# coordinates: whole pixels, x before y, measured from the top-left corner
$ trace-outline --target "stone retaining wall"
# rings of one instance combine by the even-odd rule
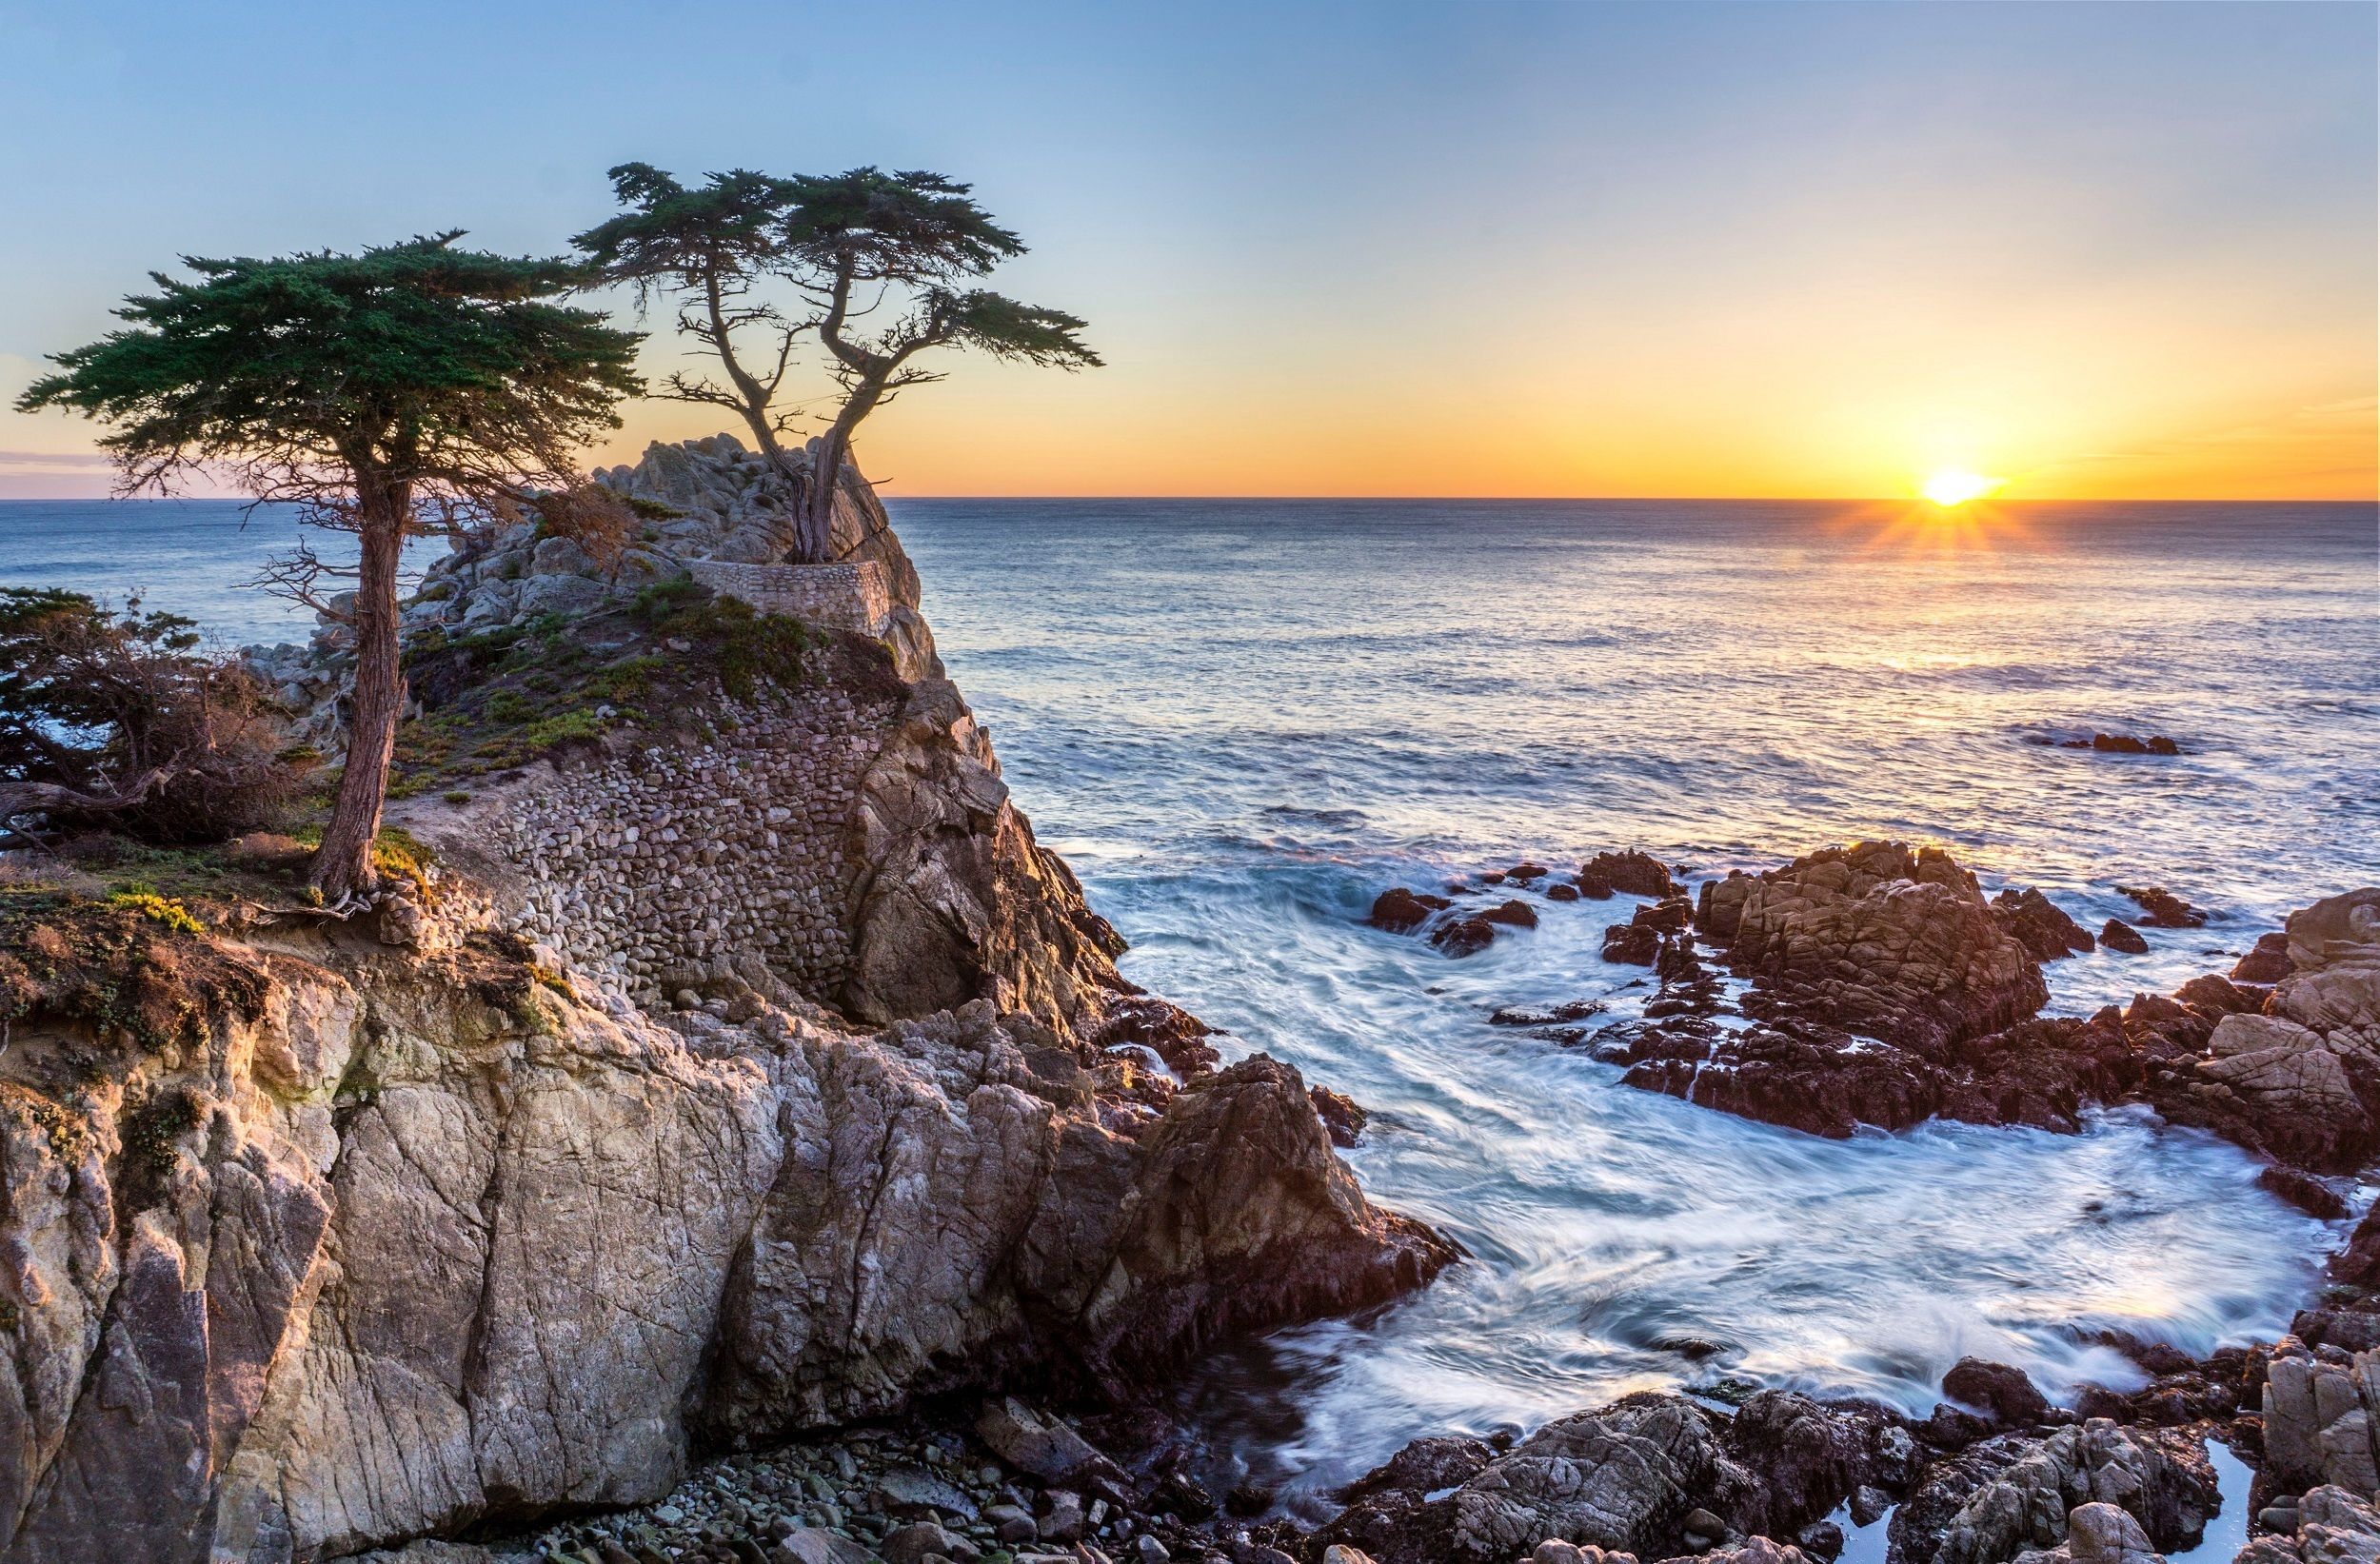
[[[817,624],[880,637],[885,633],[893,606],[883,567],[875,561],[826,564],[775,565],[696,559],[687,564],[694,579],[716,593],[734,596],[764,611],[783,614]]]
[[[648,744],[595,763],[579,762],[496,824],[492,842],[530,883],[519,932],[562,950],[583,968],[610,975],[629,996],[647,1003],[667,999],[670,974],[726,956],[755,955],[805,997],[830,1002],[844,983],[851,953],[844,913],[857,866],[845,861],[844,834],[860,780],[882,747],[896,709],[892,703],[855,704],[842,690],[827,687],[779,698],[765,706],[727,703],[722,713],[738,727],[710,743]]]

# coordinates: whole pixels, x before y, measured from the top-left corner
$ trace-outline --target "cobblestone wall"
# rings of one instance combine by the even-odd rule
[[[842,988],[851,957],[843,912],[856,866],[844,862],[843,837],[860,780],[882,747],[895,709],[891,703],[858,704],[831,686],[780,699],[766,706],[727,704],[737,728],[710,743],[654,744],[563,772],[554,786],[521,802],[494,827],[495,845],[530,882],[520,932],[565,952],[577,964],[613,974],[628,995],[647,1002],[665,998],[668,974],[724,955],[756,954],[805,997],[827,1001]]]
[[[701,560],[688,563],[692,577],[712,591],[737,597],[760,609],[874,636],[883,635],[893,605],[882,566],[874,561],[837,564],[776,565]]]

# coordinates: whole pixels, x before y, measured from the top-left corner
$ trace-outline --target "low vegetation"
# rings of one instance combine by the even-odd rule
[[[227,661],[203,654],[191,621],[142,609],[137,600],[112,610],[79,593],[50,589],[0,587],[0,823],[14,845],[103,825],[135,841],[165,844],[208,843],[280,822],[303,790],[312,755],[286,747],[265,693],[246,672]]]
[[[416,637],[407,653],[407,680],[424,711],[399,730],[391,797],[469,794],[456,783],[505,771],[595,742],[616,726],[676,728],[697,721],[724,696],[744,703],[800,686],[818,639],[794,618],[757,611],[739,600],[718,597],[688,578],[646,586],[614,606],[580,618],[547,614],[513,626],[459,637],[434,631]]]

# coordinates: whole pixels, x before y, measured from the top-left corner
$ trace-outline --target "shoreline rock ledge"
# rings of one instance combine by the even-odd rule
[[[881,640],[843,631],[812,643],[799,685],[715,702],[682,726],[610,733],[447,799],[411,799],[390,812],[436,861],[370,927],[243,904],[200,933],[100,901],[22,899],[0,925],[0,997],[11,1020],[0,1077],[0,1559],[12,1564],[290,1564],[664,1500],[699,1457],[1011,1388],[1092,1400],[1128,1398],[1220,1336],[1376,1305],[1428,1281],[1457,1252],[1432,1230],[1366,1201],[1295,1069],[1260,1055],[1220,1069],[1197,1021],[1118,975],[1120,941],[1009,800],[988,740],[940,671]],[[499,623],[522,593],[449,592],[414,620]],[[686,547],[723,530],[715,519],[678,528]]]

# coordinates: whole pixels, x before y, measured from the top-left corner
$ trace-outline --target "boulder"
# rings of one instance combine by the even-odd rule
[[[1430,936],[1430,942],[1451,957],[1461,958],[1476,954],[1493,944],[1497,931],[1496,923],[1483,917],[1473,916],[1452,920],[1439,925]]]
[[[2037,889],[2028,888],[2022,891],[2004,889],[1993,901],[1993,908],[2003,925],[2037,960],[2049,961],[2089,952],[2095,947],[2092,937]]]
[[[1442,910],[1451,904],[1447,898],[1400,887],[1392,888],[1380,894],[1374,902],[1366,921],[1373,926],[1396,933],[1408,933],[1418,928],[1429,919],[1433,912]]]
[[[2236,961],[2229,976],[2232,981],[2269,985],[2277,983],[2290,976],[2294,969],[2289,955],[2288,935],[2282,931],[2271,931],[2259,937],[2253,948]]]
[[[1600,852],[1580,866],[1575,881],[1581,893],[1598,900],[1616,893],[1659,900],[1681,893],[1681,888],[1668,867],[1651,855],[1634,848],[1619,853]]]
[[[2002,926],[1970,875],[1943,851],[1864,841],[1807,856],[1777,871],[1719,883],[1735,888],[1728,949],[1729,965],[1779,996],[1799,1013],[1903,1042],[1947,1043],[1982,1035],[2030,1018],[2048,999],[2036,960]]]
[[[2161,886],[2131,886],[2118,884],[2117,890],[2140,905],[2146,915],[2143,921],[2151,926],[2176,928],[2204,926],[2208,916]]]
[[[2119,953],[2134,955],[2146,954],[2150,948],[2146,940],[2133,925],[2117,919],[2111,918],[2104,923],[2099,936],[2099,942],[2109,949]]]
[[[1987,1414],[2000,1428],[2022,1428],[2042,1422],[2052,1411],[2047,1400],[2021,1369],[1967,1356],[1959,1359],[1944,1376],[1943,1389],[1946,1396]]]

